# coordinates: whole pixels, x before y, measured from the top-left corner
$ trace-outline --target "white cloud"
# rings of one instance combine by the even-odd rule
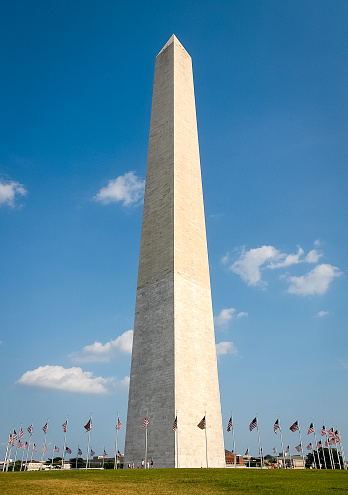
[[[247,282],[248,285],[253,285],[253,286],[265,284],[261,280],[260,267],[267,261],[271,259],[276,259],[279,255],[279,251],[272,246],[263,246],[259,248],[251,249],[247,252],[243,251],[239,259],[230,267],[233,272],[241,276],[242,279]]]
[[[106,385],[114,381],[114,378],[93,377],[92,372],[84,372],[80,367],[74,367],[66,369],[61,366],[55,366],[45,365],[31,371],[24,373],[17,383],[24,385],[50,389],[61,390],[72,392],[98,394],[107,393]]]
[[[327,311],[319,311],[316,316],[320,318],[325,316],[329,314],[329,312]]]
[[[248,313],[246,312],[241,312],[236,315],[238,317],[236,318],[240,318],[248,316]]]
[[[345,361],[341,359],[339,359],[340,365],[345,368],[348,368],[348,361]]]
[[[20,196],[24,196],[27,194],[27,190],[20,183],[12,181],[8,182],[0,181],[0,205],[4,204],[13,207],[15,206],[15,200]]]
[[[233,308],[229,308],[227,309],[222,309],[219,315],[215,317],[214,318],[214,322],[216,326],[221,326],[225,325],[232,319],[234,314],[237,311]]]
[[[238,355],[238,349],[234,346],[233,342],[221,342],[217,344],[216,345],[216,352],[217,356],[228,354]]]
[[[109,362],[114,356],[118,352],[127,354],[131,354],[132,350],[133,336],[133,330],[128,330],[114,340],[112,340],[104,344],[96,341],[91,345],[86,345],[82,350],[70,354],[69,357],[74,361],[79,363],[90,362]]]
[[[109,204],[115,202],[122,202],[123,206],[130,206],[139,203],[142,198],[144,193],[145,181],[136,176],[134,172],[131,171],[108,182],[108,185],[100,190],[93,198],[103,204]]]
[[[303,276],[297,276],[289,277],[290,285],[287,291],[292,294],[305,295],[310,295],[323,294],[327,291],[330,284],[334,278],[340,276],[341,272],[338,268],[328,264],[322,264],[317,266],[312,270]]]
[[[129,388],[130,378],[131,377],[127,376],[123,378],[119,383],[121,387],[129,389],[127,388]]]
[[[255,286],[264,286],[268,284],[261,279],[261,270],[286,268],[301,263],[317,263],[322,254],[315,249],[312,250],[306,255],[303,249],[299,245],[297,253],[291,254],[282,253],[273,246],[265,246],[265,245],[259,248],[255,248],[248,251],[243,250],[238,260],[234,262],[230,268],[233,272],[239,275],[248,285]],[[223,262],[227,261],[226,255]]]

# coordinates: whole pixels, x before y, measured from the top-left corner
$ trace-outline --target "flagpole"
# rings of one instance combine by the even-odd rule
[[[178,441],[178,424],[177,427],[175,434],[176,432],[176,444],[177,460],[177,468],[179,468],[179,458]],[[177,410],[176,412],[176,418],[177,416]]]
[[[335,431],[335,435],[336,445],[335,443],[336,452],[338,459],[340,470],[342,469],[341,461],[340,456],[340,452],[339,454],[337,443],[338,445],[339,441],[338,442],[336,432],[338,433],[337,427]]]
[[[66,439],[67,433],[68,421],[68,417],[67,415],[66,426],[64,428],[65,432],[64,430],[65,435],[64,436],[64,443],[62,455],[62,465],[61,469],[65,468],[64,467],[65,455]]]
[[[22,471],[23,462],[24,454],[24,449],[22,446],[23,452],[22,450],[22,455],[21,464],[20,471]]]
[[[15,452],[15,457],[12,471],[14,471],[15,465],[17,459],[18,443],[17,441],[16,451]],[[22,427],[22,423],[20,426],[19,434],[20,434]]]
[[[30,463],[31,463],[33,459],[34,445],[32,449],[31,459]],[[30,449],[30,441],[31,437],[30,435],[29,442],[29,447]],[[29,449],[28,450],[29,453]]]
[[[325,469],[327,469],[326,457],[325,456],[324,447],[322,444],[322,452],[324,461]],[[325,432],[326,432],[325,425],[323,427]],[[321,434],[322,437],[325,436]]]
[[[45,434],[43,447],[42,449],[41,462],[39,470],[41,471],[42,469],[43,460],[44,456],[44,449],[46,445],[46,443],[47,433],[48,427],[49,417],[46,423],[47,427],[46,426],[45,431],[46,429]]]
[[[207,468],[209,468],[208,461],[208,457],[207,440],[207,419],[206,410],[205,413],[205,435],[206,451],[206,462]]]
[[[7,445],[6,450],[4,461],[3,468],[3,472],[5,471],[6,463],[7,462],[8,450],[11,439],[11,431],[13,430],[10,430],[9,437]]]
[[[338,428],[339,441],[340,445],[340,449],[342,457],[343,465],[345,470],[347,470],[347,468],[345,456],[343,446],[343,442],[342,444],[340,431]]]
[[[329,453],[330,462],[331,466],[331,469],[335,469],[333,467],[332,455],[330,446],[329,442],[329,438],[326,428],[325,422],[323,422],[325,429],[325,433],[327,445]]]
[[[103,452],[103,457],[102,468],[104,469],[105,454],[105,447],[104,445]]]
[[[302,441],[301,433],[300,429],[300,425],[298,417],[297,418],[298,430],[299,432],[300,442],[302,454],[303,467],[305,467],[304,455]]]
[[[11,438],[10,451],[9,449],[8,457],[8,461],[6,467],[6,472],[8,472],[9,465],[9,461],[11,456],[11,453],[13,445],[13,440],[14,442],[13,438]],[[14,433],[15,429],[15,427],[13,430]]]
[[[90,436],[91,428],[90,426],[88,433],[88,443],[87,456],[86,467],[86,471],[88,468],[89,453],[90,443]],[[91,412],[90,417],[90,425],[91,427],[92,414]]]
[[[146,469],[147,465],[147,435],[148,419],[148,410],[146,413],[146,419],[145,434],[145,460],[144,469]]]
[[[261,465],[261,470],[263,467],[263,454],[261,444],[260,438],[259,427],[257,413],[256,414],[257,431],[258,433],[259,449]]]
[[[30,426],[29,439],[29,446],[26,457],[26,466],[27,464],[28,458],[30,445],[32,433],[33,431],[33,419],[32,422]]]
[[[233,444],[234,460],[234,468],[236,468],[236,457],[235,442],[234,425],[233,417],[232,412],[231,410],[232,427]]]
[[[117,469],[117,452],[118,434],[118,428],[119,416],[119,412],[117,412],[117,418],[116,431],[115,448],[115,458],[114,469]]]
[[[280,433],[281,442],[283,457],[283,468],[285,468],[285,455],[283,443],[283,439],[282,434],[280,421],[279,414],[278,417],[278,421]]]
[[[312,417],[313,430],[315,441],[316,448],[318,460],[319,465],[319,469],[321,469],[321,464],[319,454],[319,447],[318,449],[316,434],[314,424],[313,418]],[[313,457],[315,460],[314,454],[314,450],[313,453]]]

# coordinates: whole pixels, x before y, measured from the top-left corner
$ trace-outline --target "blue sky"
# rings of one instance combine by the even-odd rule
[[[14,1],[1,3],[0,156],[0,358],[2,406],[0,428],[0,456],[3,460],[9,429],[34,424],[33,440],[41,448],[43,440],[42,426],[50,418],[47,440],[49,456],[54,444],[63,447],[62,424],[69,414],[68,445],[75,453],[79,444],[85,453],[88,438],[82,427],[93,413],[92,448],[100,455],[104,449],[113,455],[117,410],[125,427],[137,273],[155,57],[174,32],[193,58],[196,100],[221,395],[226,448],[232,449],[232,436],[225,431],[231,409],[234,416],[237,453],[258,452],[256,431],[249,433],[248,426],[257,411],[264,453],[280,448],[279,435],[273,434],[273,424],[279,413],[285,442],[293,451],[299,436],[288,429],[298,416],[305,446],[311,439],[306,433],[312,418],[318,431],[323,421],[341,429],[343,442],[348,442],[347,407],[348,342],[346,309],[348,292],[347,278],[348,40],[348,4],[344,1],[175,1],[171,2],[63,1]],[[125,428],[119,433],[119,448],[123,451]]]

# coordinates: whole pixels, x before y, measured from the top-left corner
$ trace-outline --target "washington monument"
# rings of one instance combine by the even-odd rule
[[[135,463],[136,468],[146,458],[153,461],[155,468],[188,467],[224,467],[225,463],[220,402],[204,212],[194,91],[191,58],[174,34],[156,57],[145,192],[138,277],[125,449],[125,466]],[[206,421],[206,430],[196,427],[204,417]],[[177,417],[177,430],[173,432],[173,424]],[[150,422],[144,427],[145,417]]]

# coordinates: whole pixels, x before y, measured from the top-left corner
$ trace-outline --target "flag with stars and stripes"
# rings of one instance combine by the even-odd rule
[[[206,420],[205,415],[202,419],[197,425],[198,428],[202,429],[202,430],[206,428]]]
[[[298,421],[295,422],[291,425],[289,429],[293,432],[297,431],[298,429],[299,431]]]
[[[257,428],[257,418],[255,417],[251,422],[249,425],[249,430],[252,431],[256,426]]]

